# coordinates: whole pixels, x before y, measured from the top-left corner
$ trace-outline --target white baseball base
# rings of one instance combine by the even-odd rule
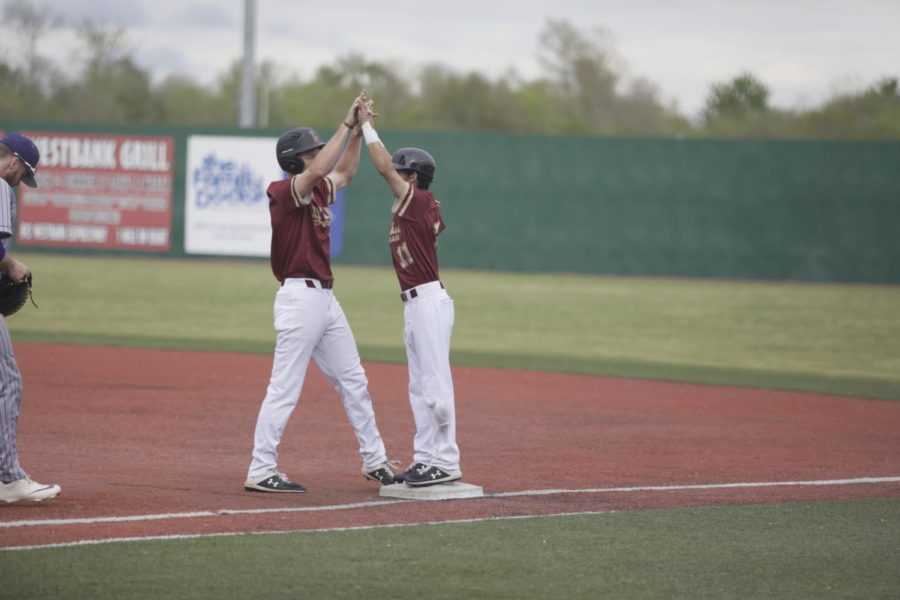
[[[392,497],[415,500],[437,500],[471,498],[483,497],[484,493],[482,487],[460,482],[450,482],[423,487],[414,487],[399,483],[380,487],[379,495],[385,497]]]

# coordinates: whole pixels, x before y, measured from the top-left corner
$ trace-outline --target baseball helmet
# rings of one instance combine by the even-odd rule
[[[285,171],[291,173],[299,173],[303,171],[304,162],[297,156],[301,153],[314,149],[323,147],[325,143],[314,129],[307,127],[298,127],[286,132],[279,137],[276,146],[276,156],[280,167]]]
[[[429,181],[434,177],[436,166],[435,162],[432,156],[422,149],[416,148],[401,148],[394,153],[392,157],[392,166],[397,170],[411,170],[427,177]]]

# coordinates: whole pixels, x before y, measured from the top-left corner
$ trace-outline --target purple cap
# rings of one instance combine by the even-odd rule
[[[33,141],[29,138],[19,133],[12,133],[1,139],[0,142],[8,147],[26,166],[28,170],[28,174],[23,178],[23,182],[30,187],[36,187],[35,175],[37,166],[40,159],[40,153]]]

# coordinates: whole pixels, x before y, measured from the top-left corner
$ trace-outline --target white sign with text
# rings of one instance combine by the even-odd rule
[[[271,181],[282,179],[285,175],[278,165],[275,156],[276,138],[258,137],[190,136],[187,141],[185,217],[185,253],[190,254],[266,257],[270,254],[271,229],[266,189]]]

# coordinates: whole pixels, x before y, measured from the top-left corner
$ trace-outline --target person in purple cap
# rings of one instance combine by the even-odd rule
[[[10,503],[22,500],[39,501],[57,496],[60,492],[60,486],[41,484],[33,481],[19,465],[16,441],[16,425],[20,410],[23,391],[21,377],[14,355],[11,339],[4,318],[0,315],[0,500]],[[8,247],[12,239],[17,211],[17,199],[14,190],[21,182],[36,188],[35,172],[40,158],[40,152],[32,140],[17,132],[0,139],[0,273],[6,274],[16,282],[29,275],[28,267],[8,253]]]

